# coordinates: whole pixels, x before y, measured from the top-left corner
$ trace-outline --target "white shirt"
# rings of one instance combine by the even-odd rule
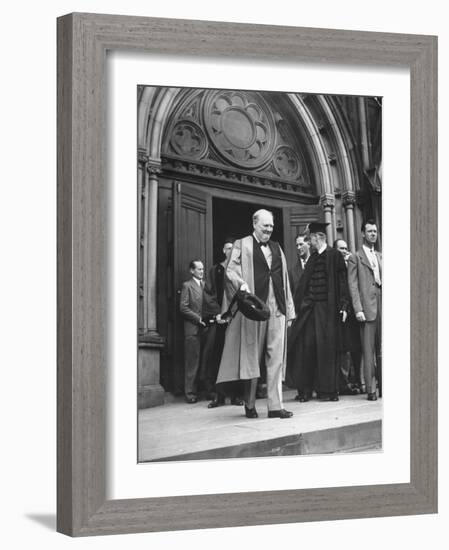
[[[318,250],[318,254],[322,254],[327,247],[327,243],[323,243],[319,249]]]
[[[375,281],[379,286],[381,285],[380,272],[378,260],[374,248],[367,247],[366,245],[363,245],[363,248],[368,259],[369,260],[372,267],[374,273]]]
[[[265,246],[260,246],[261,249],[264,255],[268,265],[271,270],[272,258],[272,253],[270,248],[267,243],[267,245]],[[256,237],[255,233],[253,233],[254,239],[255,237],[256,242],[260,244],[262,242]]]
[[[193,276],[194,281],[201,287],[202,287],[202,280],[198,279],[197,278]]]

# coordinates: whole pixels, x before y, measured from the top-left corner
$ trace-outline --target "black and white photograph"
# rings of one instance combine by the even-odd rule
[[[172,550],[286,549],[387,550],[397,542],[405,549],[444,548],[449,518],[449,444],[444,425],[448,417],[449,351],[444,335],[448,333],[449,290],[444,281],[449,269],[444,233],[449,187],[445,182],[444,160],[448,149],[449,37],[445,4],[434,0],[405,4],[382,0],[369,4],[353,0],[310,2],[140,0],[5,3],[2,42],[2,268],[2,537],[4,548],[59,550]]]
[[[248,90],[189,88],[140,85],[137,91],[138,278],[137,282],[138,318],[138,462],[226,459],[382,451],[382,97]]]

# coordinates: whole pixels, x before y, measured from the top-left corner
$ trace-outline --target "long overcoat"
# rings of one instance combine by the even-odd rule
[[[324,336],[325,342],[325,357],[324,364],[320,365],[318,376],[318,383],[321,391],[334,391],[333,387],[328,390],[328,381],[334,381],[336,376],[336,362],[337,354],[341,346],[341,318],[340,311],[347,311],[349,303],[349,297],[346,266],[341,253],[328,246],[326,250],[326,265],[328,289],[327,302],[327,317],[326,332]],[[287,381],[290,386],[302,387],[303,366],[305,362],[305,355],[303,331],[313,309],[313,303],[307,299],[308,288],[314,269],[315,262],[318,257],[318,252],[313,252],[307,262],[294,296],[294,300],[297,316],[290,330],[288,346],[288,366]]]
[[[217,379],[217,383],[235,380],[256,378],[260,377],[258,329],[259,322],[251,320],[245,317],[238,311],[227,329],[223,352]],[[225,294],[223,302],[222,311],[226,311],[235,293],[244,283],[248,285],[250,292],[254,294],[253,240],[252,235],[235,241],[226,269],[225,284]],[[295,313],[288,277],[287,264],[281,248],[282,274],[286,308],[286,320],[294,319]],[[283,326],[285,331],[283,357],[283,377],[285,376],[286,358],[286,339],[287,323]],[[278,246],[274,241],[269,241],[269,246]]]

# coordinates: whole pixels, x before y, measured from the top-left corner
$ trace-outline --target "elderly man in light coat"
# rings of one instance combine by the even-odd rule
[[[258,414],[255,407],[257,380],[260,375],[260,363],[265,360],[267,376],[268,418],[289,418],[293,414],[283,408],[282,391],[282,381],[285,377],[286,355],[286,341],[287,325],[296,317],[289,284],[287,267],[285,257],[279,243],[270,240],[274,225],[272,213],[266,210],[258,210],[253,216],[253,234],[235,241],[226,269],[226,292],[223,307],[224,312],[237,290],[245,290],[254,294],[266,303],[270,310],[270,318],[266,321],[253,321],[243,316],[240,311],[236,314],[226,332],[225,344],[218,374],[217,383],[235,380],[246,380],[245,413],[248,418],[257,418]]]

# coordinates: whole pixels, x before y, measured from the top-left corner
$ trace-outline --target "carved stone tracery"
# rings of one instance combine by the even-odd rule
[[[207,133],[215,147],[231,162],[245,168],[259,167],[271,157],[275,141],[274,137],[275,129],[274,120],[270,112],[259,97],[255,102],[254,94],[230,91],[217,91],[211,94],[206,95],[203,107],[203,114]]]
[[[170,140],[170,144],[176,153],[181,156],[188,156],[197,159],[202,158],[205,154],[207,150],[207,141],[203,131],[198,125],[191,121],[185,120],[181,120],[174,127]]]
[[[213,165],[217,169],[213,175],[236,182],[249,182],[248,176],[251,174],[256,185],[268,186],[274,189],[279,189],[311,195],[315,194],[314,182],[300,144],[297,139],[298,129],[292,126],[292,118],[279,107],[277,99],[260,92],[223,90],[192,90],[184,92],[182,99],[166,127],[162,149],[163,167],[172,170],[207,175]]]
[[[302,167],[298,156],[292,148],[287,146],[281,146],[276,151],[273,162],[275,169],[279,176],[287,179],[291,179],[295,180],[298,179],[302,171]]]

